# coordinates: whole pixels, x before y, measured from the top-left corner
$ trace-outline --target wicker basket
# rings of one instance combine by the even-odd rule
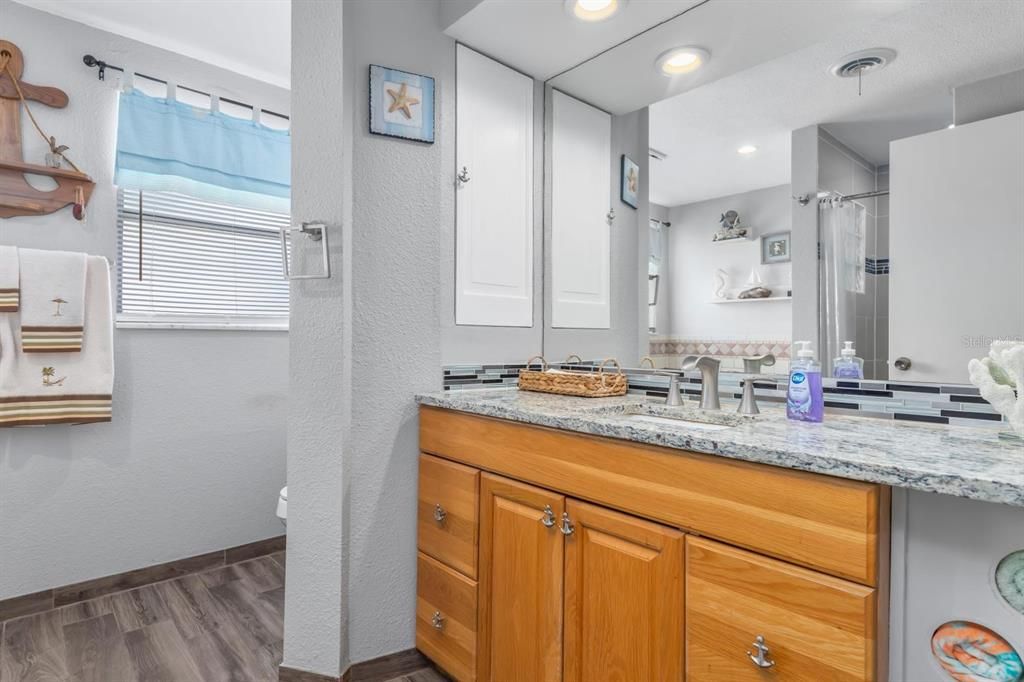
[[[605,360],[596,371],[551,370],[546,360],[541,356],[535,356],[526,363],[528,367],[519,372],[519,388],[523,390],[580,397],[603,397],[623,395],[627,392],[628,380],[615,359]],[[543,368],[539,371],[529,369],[529,365],[539,359]],[[615,372],[604,371],[609,364],[614,364]],[[570,356],[570,360],[578,356]]]

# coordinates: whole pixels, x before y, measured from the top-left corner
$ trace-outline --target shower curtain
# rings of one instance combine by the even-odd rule
[[[819,201],[820,296],[819,327],[822,347],[819,356],[825,376],[831,376],[831,361],[838,356],[844,341],[856,341],[856,317],[857,297],[865,294],[865,271],[867,215],[863,205],[850,201],[843,201],[835,196]]]

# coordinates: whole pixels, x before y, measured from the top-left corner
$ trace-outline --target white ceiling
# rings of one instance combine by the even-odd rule
[[[811,2],[807,0],[711,0],[551,81],[553,86],[614,114],[625,114],[674,95],[694,89],[740,71],[771,60],[841,33],[847,27],[866,24],[900,10],[915,0],[854,0]],[[660,54],[673,48],[688,45],[700,46],[710,52],[710,60],[700,69],[689,74],[666,77],[656,70],[655,63]],[[630,4],[624,12],[633,11]]]
[[[203,61],[266,82],[286,88],[290,86],[290,0],[175,0],[171,2],[154,2],[135,0],[14,0],[21,4]]]
[[[853,28],[836,37],[742,71],[653,105],[650,110],[650,145],[669,154],[667,161],[652,161],[650,195],[652,202],[672,206],[790,182],[790,131],[817,123],[874,164],[887,163],[889,141],[943,127],[953,121],[952,87],[1024,67],[1024,4],[1018,0],[932,0],[868,25]],[[864,76],[862,96],[858,96],[856,79],[838,79],[826,72],[830,65],[851,52],[877,46],[891,47],[899,54],[884,70]],[[757,145],[758,152],[744,157],[735,152],[743,144]]]
[[[455,39],[537,79],[546,80],[627,39],[700,3],[703,0],[631,0],[620,13],[603,22],[587,23],[574,19],[565,12],[563,0],[483,0],[444,31]]]

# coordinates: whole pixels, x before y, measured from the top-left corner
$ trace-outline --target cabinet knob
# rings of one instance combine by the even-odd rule
[[[439,504],[435,504],[433,515],[434,520],[439,524],[442,524],[445,520],[447,516],[446,510]]]
[[[457,175],[457,178],[460,183],[465,184],[469,182],[471,178],[467,167],[463,166],[461,170]]]
[[[541,520],[541,522],[545,527],[550,528],[554,527],[556,523],[555,519],[555,515],[550,505],[546,505],[543,511],[544,516]]]
[[[566,536],[571,536],[575,532],[575,528],[573,523],[572,523],[568,513],[563,513],[562,515],[560,531]]]
[[[747,651],[747,654],[751,661],[759,668],[765,669],[773,667],[775,663],[770,657],[770,650],[766,643],[763,635],[757,635],[753,644],[754,652]]]
[[[445,620],[443,616],[440,611],[435,611],[431,619],[431,625],[436,629],[440,631],[444,629]]]
[[[906,357],[902,356],[897,358],[894,362],[894,367],[901,371],[906,371],[910,369],[912,365],[912,361]]]

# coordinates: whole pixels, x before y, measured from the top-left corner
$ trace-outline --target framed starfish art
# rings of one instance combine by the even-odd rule
[[[369,92],[370,132],[375,134],[430,143],[434,143],[434,78],[375,65],[370,65]]]

